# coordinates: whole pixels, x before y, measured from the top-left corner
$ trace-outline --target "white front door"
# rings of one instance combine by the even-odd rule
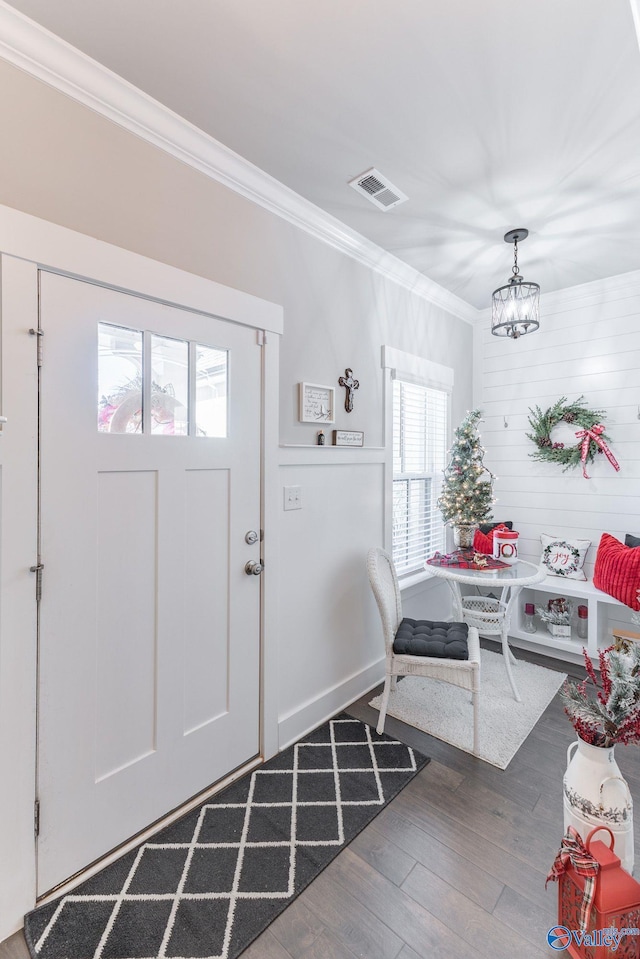
[[[246,533],[260,530],[261,356],[254,329],[54,274],[42,273],[40,309],[44,360],[41,373],[41,549],[44,577],[40,610],[38,791],[39,795],[38,894],[43,894],[259,752],[260,577],[245,573],[245,564],[260,559],[260,541],[246,542]]]

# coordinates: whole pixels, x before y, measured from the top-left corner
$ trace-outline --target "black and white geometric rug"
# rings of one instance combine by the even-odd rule
[[[33,959],[231,959],[235,959],[430,760],[343,713],[203,804],[60,899],[34,910],[25,917],[25,934]]]

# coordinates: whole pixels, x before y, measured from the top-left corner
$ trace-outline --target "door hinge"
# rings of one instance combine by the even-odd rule
[[[29,334],[37,337],[37,366],[41,368],[43,361],[43,344],[44,330],[37,328],[29,328]]]
[[[265,330],[256,329],[257,346],[264,346],[267,341],[267,334]]]
[[[34,833],[35,837],[39,837],[40,827],[40,800],[36,799],[34,803]]]
[[[42,592],[42,572],[45,566],[41,563],[30,567],[30,571],[36,573],[36,602],[39,602],[41,600]]]

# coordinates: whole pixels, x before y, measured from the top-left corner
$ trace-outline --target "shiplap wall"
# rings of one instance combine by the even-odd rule
[[[591,580],[599,538],[604,530],[624,541],[625,532],[640,535],[640,271],[597,284],[590,284],[542,297],[540,330],[515,341],[491,336],[489,316],[485,318],[478,336],[476,403],[483,410],[482,436],[486,464],[495,474],[495,519],[511,519],[520,533],[520,556],[525,560],[538,561],[541,553],[540,532],[591,540],[584,571]],[[584,479],[580,468],[565,472],[559,467],[532,459],[529,455],[535,448],[527,438],[529,410],[536,405],[545,410],[563,396],[575,401],[582,393],[587,407],[604,410],[603,421],[621,471],[617,473],[602,454],[587,468],[590,479]],[[553,441],[576,442],[575,429],[563,424],[554,430]]]

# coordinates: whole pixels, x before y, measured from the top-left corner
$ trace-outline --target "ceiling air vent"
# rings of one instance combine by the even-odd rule
[[[386,211],[407,200],[407,196],[394,186],[375,168],[371,168],[349,181],[349,185],[379,208]]]

